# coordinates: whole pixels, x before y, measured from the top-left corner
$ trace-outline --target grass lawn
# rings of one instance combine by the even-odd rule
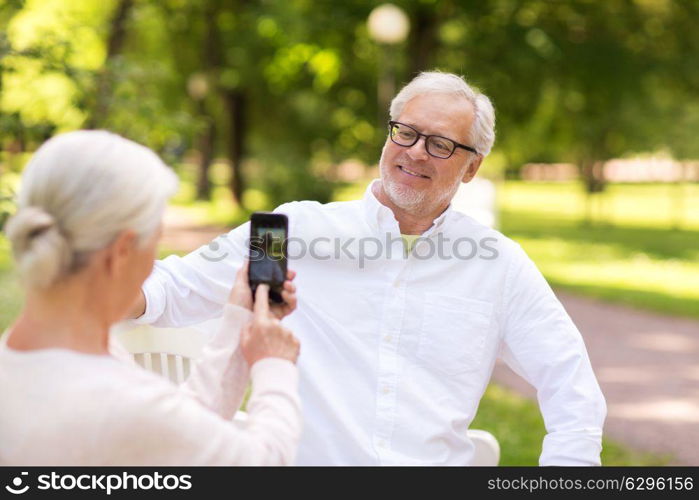
[[[546,433],[541,415],[535,402],[531,401],[495,384],[490,384],[480,404],[477,415],[470,428],[488,430],[498,439],[501,449],[500,465],[537,466],[543,440]],[[603,440],[602,464],[608,466],[631,465],[665,465],[671,461],[671,457],[661,456],[634,451],[626,447],[607,440]]]
[[[502,232],[520,243],[553,286],[606,300],[675,315],[699,317],[699,185],[678,186],[666,185],[612,185],[602,201],[604,208],[591,225],[584,225],[584,196],[578,184],[537,184],[509,181],[499,192]],[[683,191],[686,200],[682,205],[674,199]],[[677,218],[678,206],[682,208],[681,218]],[[672,228],[680,220],[679,228]]]

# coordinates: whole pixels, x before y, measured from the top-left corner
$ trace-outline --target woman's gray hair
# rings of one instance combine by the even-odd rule
[[[138,236],[138,243],[143,244],[159,227],[167,200],[177,189],[177,177],[152,150],[107,131],[77,131],[56,136],[44,143],[35,153],[23,172],[16,214],[7,223],[6,230],[22,280],[29,287],[47,287],[81,267],[92,252],[106,247],[124,230],[133,230]]]
[[[393,99],[390,106],[390,115],[392,120],[398,119],[408,101],[420,95],[434,93],[461,96],[467,99],[472,105],[474,109],[474,118],[470,133],[471,145],[481,154],[486,157],[491,151],[495,138],[495,112],[489,98],[467,84],[464,78],[454,74],[434,71],[430,72],[423,72],[403,87],[399,93]]]

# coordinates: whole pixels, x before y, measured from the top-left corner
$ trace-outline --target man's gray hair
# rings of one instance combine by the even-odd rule
[[[487,156],[490,152],[495,139],[495,113],[489,98],[467,84],[464,78],[455,74],[433,71],[429,72],[423,72],[402,88],[392,101],[390,107],[390,115],[392,120],[397,120],[407,102],[420,95],[432,93],[446,94],[465,97],[474,107],[474,118],[470,133],[472,145],[482,156]]]

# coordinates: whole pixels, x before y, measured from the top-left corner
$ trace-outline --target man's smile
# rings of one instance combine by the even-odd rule
[[[418,172],[417,171],[401,165],[397,165],[398,169],[405,173],[406,174],[414,177],[423,178],[429,179],[430,177],[427,176]]]

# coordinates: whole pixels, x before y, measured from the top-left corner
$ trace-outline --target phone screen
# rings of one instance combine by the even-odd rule
[[[251,216],[250,252],[249,282],[254,295],[258,284],[265,283],[270,286],[270,301],[276,303],[282,303],[281,291],[287,272],[286,242],[288,237],[288,219],[284,214],[257,212]]]

